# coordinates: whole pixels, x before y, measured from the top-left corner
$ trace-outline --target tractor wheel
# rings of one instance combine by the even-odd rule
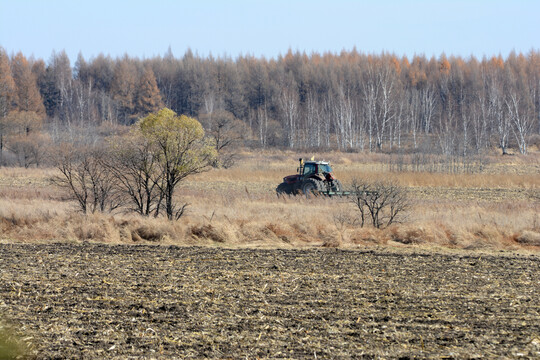
[[[322,191],[323,191],[324,186],[323,186],[322,182],[318,181],[314,179],[307,179],[302,185],[302,191],[305,195],[309,197],[310,195],[315,194],[315,195]]]
[[[291,185],[284,182],[284,183],[279,184],[276,189],[276,191],[277,195],[290,194],[292,194],[293,190]]]
[[[333,185],[334,185],[332,189],[334,191],[339,192],[343,191],[343,187],[340,181],[336,179],[336,180],[333,181]]]

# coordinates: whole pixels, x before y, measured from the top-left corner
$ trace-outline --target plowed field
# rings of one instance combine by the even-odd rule
[[[540,357],[540,260],[539,256],[463,253],[436,253],[389,250],[347,251],[332,249],[287,250],[229,249],[182,247],[73,244],[29,245],[25,244],[9,245],[0,245],[0,316],[11,323],[29,346],[29,357],[95,359],[112,358],[455,358]]]

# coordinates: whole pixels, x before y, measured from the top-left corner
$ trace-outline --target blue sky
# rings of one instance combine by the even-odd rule
[[[540,50],[540,0],[482,0],[436,1],[419,0],[405,1],[389,0],[367,1],[341,0],[271,0],[267,1],[227,0],[198,0],[184,1],[162,0],[145,1],[137,0],[126,1],[104,0],[83,1],[71,0],[0,0],[0,45],[10,54],[22,51],[24,55],[49,60],[52,51],[65,50],[73,62],[80,51],[87,60],[101,53],[115,57],[125,54],[141,58],[164,54],[170,46],[175,57],[181,57],[188,48],[202,56],[236,56],[248,54],[270,58],[286,53],[289,48],[307,52],[338,52],[356,47],[359,52],[379,54],[384,51],[402,55],[424,54],[429,57],[440,54],[481,57],[501,54],[505,57],[511,51],[527,53],[532,49]]]

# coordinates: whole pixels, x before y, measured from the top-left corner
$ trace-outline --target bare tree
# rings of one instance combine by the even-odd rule
[[[437,96],[432,84],[420,90],[421,96],[421,111],[422,125],[425,133],[427,134],[432,131],[432,121],[434,117],[437,106]]]
[[[511,126],[509,117],[507,116],[505,106],[503,85],[505,85],[505,81],[503,77],[503,72],[504,66],[502,60],[493,58],[492,60],[483,64],[481,76],[483,83],[483,91],[479,93],[479,98],[478,102],[481,107],[483,122],[487,123],[487,136],[488,140],[491,132],[496,133],[498,146],[500,148],[503,155],[507,154]]]
[[[306,107],[306,129],[308,134],[307,139],[307,143],[308,147],[313,147],[317,148],[321,146],[322,124],[322,120],[321,107],[318,100],[317,96],[314,92],[310,91],[307,96]]]
[[[355,135],[354,132],[355,129],[354,124],[354,116],[355,114],[351,97],[344,89],[344,85],[339,85],[337,92],[332,101],[332,119],[334,119],[335,124],[337,144],[339,149],[348,149],[353,148]]]
[[[251,117],[255,117],[256,121],[258,125],[258,134],[259,140],[261,147],[265,148],[268,142],[269,124],[269,118],[267,109],[266,105],[257,108],[254,112]]]
[[[533,129],[534,123],[533,116],[531,116],[531,112],[526,99],[521,98],[516,91],[511,90],[505,102],[508,109],[508,113],[512,123],[512,130],[515,136],[521,154],[528,154],[528,138]]]
[[[363,117],[366,117],[367,127],[368,140],[369,152],[373,151],[373,137],[374,129],[377,118],[377,107],[378,91],[379,89],[375,78],[376,76],[376,71],[373,65],[370,64],[364,76],[364,80],[362,83],[362,95],[363,93],[362,111]]]
[[[471,119],[472,110],[467,107],[461,111],[461,121],[462,147],[461,156],[465,157],[470,154],[468,152],[470,139],[469,138],[470,129],[472,120]]]
[[[362,86],[362,93],[363,97],[362,108],[362,112],[367,120],[367,128],[369,143],[369,150],[373,152],[373,143],[374,139],[377,149],[381,150],[388,131],[390,123],[396,116],[396,88],[398,80],[395,67],[388,59],[382,59],[376,62],[370,61],[364,74],[364,80]]]
[[[73,145],[63,144],[61,149],[56,152],[56,165],[60,172],[60,175],[53,178],[53,182],[66,190],[70,197],[77,202],[80,209],[83,213],[94,213],[98,211],[102,212],[115,210],[121,205],[120,198],[115,186],[115,180],[104,163],[108,156],[107,152],[103,148],[89,147],[83,147],[75,148]]]
[[[390,122],[394,119],[396,114],[395,109],[395,90],[397,78],[393,66],[388,63],[384,63],[378,71],[377,81],[380,88],[380,98],[378,102],[376,128],[377,149],[381,150],[383,146],[383,141],[387,131]]]
[[[499,146],[501,150],[503,155],[507,155],[507,151],[510,133],[510,121],[504,110],[504,104],[502,98],[497,92],[492,93],[492,94],[492,109],[491,109],[495,122],[497,129]]]
[[[382,228],[387,227],[393,223],[401,222],[405,213],[410,207],[410,203],[406,189],[397,185],[396,183],[379,181],[371,183],[355,179],[354,178],[352,186],[352,195],[351,200],[360,212],[360,220],[362,228],[369,218],[373,226],[377,228]]]
[[[153,153],[152,144],[146,139],[135,133],[132,133],[125,137],[119,137],[115,138],[111,141],[112,147],[111,155],[105,163],[108,169],[112,174],[116,181],[116,185],[125,200],[128,209],[144,216],[158,216],[160,207],[163,199],[163,194],[158,190],[164,187],[163,180],[163,172],[159,171],[158,164],[158,157]]]
[[[299,113],[299,101],[297,87],[293,80],[292,80],[282,88],[281,94],[279,98],[279,106],[281,110],[283,121],[284,122],[287,136],[287,147],[294,148],[297,144],[297,140],[298,136],[297,132]]]
[[[230,167],[234,164],[236,154],[232,150],[246,132],[245,125],[231,113],[224,110],[217,110],[217,111],[201,115],[199,118],[206,131],[206,136],[212,139],[218,156],[212,165],[215,167],[222,167],[226,168]]]
[[[412,136],[414,150],[418,148],[418,138],[421,128],[422,124],[420,112],[421,100],[419,91],[413,88],[409,93],[407,105],[406,120],[408,131]]]
[[[489,131],[488,127],[489,121],[487,115],[487,108],[485,92],[481,91],[477,98],[477,100],[471,104],[470,111],[474,142],[476,153],[480,153],[484,149],[488,147],[489,143]]]

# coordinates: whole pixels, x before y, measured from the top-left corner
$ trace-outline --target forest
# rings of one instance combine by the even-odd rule
[[[47,159],[43,156],[52,145],[67,142],[93,144],[108,135],[118,133],[141,118],[164,107],[197,119],[224,146],[233,143],[250,148],[314,149],[362,152],[417,153],[464,157],[481,155],[498,148],[499,153],[526,153],[540,144],[540,51],[532,50],[527,54],[512,52],[505,59],[500,55],[480,59],[441,55],[429,58],[420,54],[409,58],[388,53],[364,54],[355,50],[321,54],[289,51],[284,55],[270,59],[249,56],[227,57],[201,57],[189,50],[181,57],[175,57],[170,49],[162,56],[142,59],[126,56],[115,58],[101,54],[87,60],[81,53],[73,65],[65,51],[53,52],[48,60],[30,58],[21,53],[9,54],[0,47],[0,165],[40,166]]]

